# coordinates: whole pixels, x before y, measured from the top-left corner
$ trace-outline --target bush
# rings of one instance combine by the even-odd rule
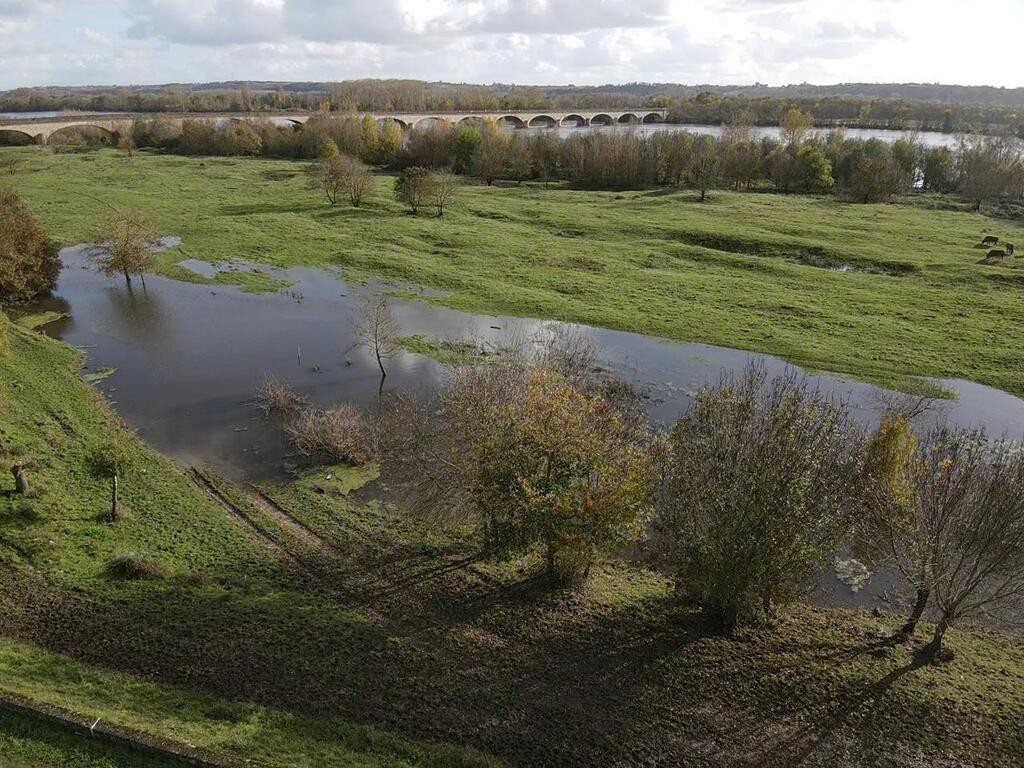
[[[268,375],[256,390],[255,395],[256,403],[263,411],[266,416],[276,413],[287,415],[295,414],[303,409],[308,404],[308,399],[287,385]]]
[[[725,375],[717,385],[699,392],[692,407],[671,432],[664,481],[654,528],[656,548],[665,567],[675,576],[680,595],[697,603],[727,631],[765,619],[775,607],[805,593],[847,531],[855,474],[853,433],[846,408],[827,399],[791,373],[769,381],[763,369],[750,367],[740,376]]]
[[[106,573],[109,578],[120,580],[133,581],[159,579],[165,577],[165,571],[160,564],[146,557],[130,553],[111,559],[106,568]]]
[[[18,195],[10,189],[0,187],[0,304],[25,302],[50,292],[55,284],[61,268],[58,245],[44,234]]]
[[[417,213],[419,208],[432,203],[434,195],[435,176],[428,168],[413,166],[402,171],[395,182],[395,195],[398,201],[408,206],[413,214]]]
[[[372,461],[376,454],[376,440],[373,428],[363,410],[351,404],[343,403],[326,410],[312,409],[304,411],[286,426],[285,431],[295,450],[307,457],[325,455],[334,460],[359,465]]]

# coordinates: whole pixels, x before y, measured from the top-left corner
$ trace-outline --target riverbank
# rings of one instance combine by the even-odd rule
[[[1022,243],[1024,228],[1019,222],[970,212],[954,200],[923,195],[892,205],[852,205],[822,197],[716,192],[702,205],[692,192],[664,190],[604,193],[534,185],[511,187],[464,186],[459,201],[444,217],[408,215],[392,198],[392,177],[377,176],[374,194],[361,209],[330,205],[307,186],[304,162],[175,157],[138,153],[132,159],[113,151],[63,156],[26,148],[22,167],[5,181],[25,197],[47,232],[67,243],[83,241],[111,204],[139,208],[163,232],[181,236],[184,244],[161,255],[161,270],[180,278],[185,273],[175,262],[193,257],[210,262],[245,260],[279,266],[303,265],[342,269],[352,276],[380,275],[451,292],[432,301],[468,311],[559,319],[664,337],[771,353],[813,370],[835,371],[885,385],[914,386],[913,377],[963,378],[1024,395],[1024,352],[1016,319],[1024,307],[1024,275],[1013,261],[981,265],[985,252],[976,247],[984,234]]]
[[[33,459],[31,499],[21,500],[0,480],[0,667],[8,691],[109,718],[112,722],[274,766],[314,765],[325,754],[360,765],[489,765],[478,753],[428,743],[463,744],[515,765],[694,763],[788,765],[800,759],[827,765],[1015,765],[1024,751],[1024,650],[1018,637],[969,628],[952,630],[953,664],[919,666],[911,645],[886,645],[898,617],[794,606],[770,625],[734,640],[710,633],[697,613],[673,600],[669,582],[652,572],[614,561],[601,563],[582,592],[550,592],[533,555],[502,563],[478,559],[475,542],[457,534],[421,529],[357,489],[370,478],[327,467],[296,481],[237,487],[201,470],[195,481],[138,441],[75,372],[79,356],[66,346],[0,320],[6,351],[0,361],[0,415],[5,441]],[[108,484],[88,471],[91,451],[112,442],[132,451],[137,461],[122,479],[122,514],[116,523],[102,523]]]

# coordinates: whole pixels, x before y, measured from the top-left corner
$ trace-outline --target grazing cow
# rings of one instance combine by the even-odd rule
[[[1001,260],[1007,255],[1005,251],[1000,249],[993,249],[988,252],[986,256],[986,260]]]
[[[993,246],[997,244],[1000,239],[996,236],[985,236],[981,242],[982,246]]]
[[[1007,256],[1014,256],[1015,247],[1013,243],[1007,242],[1004,245],[1005,251]]]

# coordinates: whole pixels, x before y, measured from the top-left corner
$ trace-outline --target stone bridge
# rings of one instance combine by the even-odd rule
[[[449,124],[471,123],[492,120],[506,126],[518,128],[632,124],[645,124],[663,122],[668,114],[663,108],[637,110],[504,111],[482,112],[424,112],[420,113],[386,112],[370,113],[377,121],[393,120],[403,128],[423,127],[438,123]],[[58,118],[23,121],[11,120],[0,122],[0,133],[9,132],[22,134],[39,144],[46,144],[54,134],[69,128],[86,127],[96,128],[116,137],[126,132],[136,117],[160,117],[179,126],[184,120],[227,121],[271,120],[277,123],[304,124],[319,113],[291,114],[270,113],[245,115],[185,114],[152,113],[143,115],[126,115],[107,116],[99,115],[63,116]],[[336,117],[343,114],[329,113]]]

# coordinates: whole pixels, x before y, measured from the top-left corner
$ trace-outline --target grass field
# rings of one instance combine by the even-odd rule
[[[1024,395],[1024,339],[1019,320],[1024,310],[1024,271],[1012,260],[1000,265],[979,264],[986,251],[975,248],[984,233],[1019,243],[1024,240],[1022,223],[968,212],[954,200],[928,197],[896,205],[853,205],[826,198],[717,192],[703,205],[691,193],[665,190],[601,193],[531,185],[512,187],[466,186],[457,205],[443,217],[406,215],[391,197],[392,178],[379,176],[375,194],[363,208],[333,207],[306,186],[304,164],[282,161],[164,156],[139,153],[132,160],[111,150],[69,156],[23,147],[26,161],[17,173],[1,180],[23,194],[47,230],[67,244],[83,240],[111,204],[136,207],[150,216],[163,232],[182,236],[184,245],[161,256],[163,271],[180,274],[172,262],[188,257],[210,261],[242,259],[277,265],[320,265],[378,274],[448,290],[444,303],[466,310],[560,319],[773,353],[813,369],[835,371],[882,383],[910,386],[909,376],[963,377]],[[239,278],[235,272],[221,279],[251,279],[253,291],[280,287],[269,277]]]
[[[136,441],[77,374],[74,351],[0,318],[0,419],[4,444],[33,459],[33,498],[22,500],[5,473],[0,486],[0,688],[161,736],[271,766],[660,765],[1017,766],[1024,755],[1024,645],[1017,636],[963,628],[949,636],[957,659],[943,666],[918,666],[913,647],[883,643],[896,618],[797,606],[760,631],[730,639],[707,631],[698,613],[673,601],[669,583],[654,573],[619,562],[602,563],[581,592],[550,592],[532,555],[508,562],[480,561],[474,543],[455,533],[417,529],[363,488],[373,472],[325,468],[295,482],[235,488],[202,469],[193,478]],[[38,725],[0,717],[0,743],[26,766],[119,766],[117,754],[75,756],[76,745]],[[131,445],[139,461],[122,481],[122,518],[101,524],[108,489],[86,471],[90,449],[111,441]],[[111,577],[110,561],[126,556],[151,564],[143,579]]]

